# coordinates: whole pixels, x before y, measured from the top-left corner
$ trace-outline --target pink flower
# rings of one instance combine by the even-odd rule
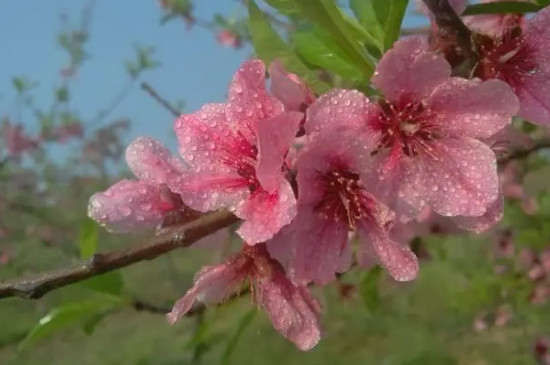
[[[323,285],[335,279],[335,274],[348,270],[351,263],[351,252],[348,242],[348,232],[357,230],[362,244],[359,254],[359,261],[364,266],[369,266],[373,259],[379,262],[395,280],[404,281],[415,279],[418,269],[417,258],[408,247],[392,241],[388,236],[388,232],[392,225],[393,213],[370,193],[364,179],[364,174],[371,159],[369,149],[364,146],[362,141],[345,132],[338,133],[334,132],[330,134],[324,134],[311,141],[302,149],[296,165],[297,169],[298,197],[298,213],[294,221],[267,243],[270,254],[284,265],[290,278],[295,284],[304,285],[312,281]]]
[[[233,210],[236,216],[244,220],[237,233],[250,244],[266,241],[296,216],[296,202],[290,183],[285,179],[284,159],[302,118],[302,113],[285,110],[282,103],[267,93],[265,86],[265,69],[261,60],[251,60],[244,63],[235,76],[229,89],[229,102],[225,104],[207,104],[198,112],[181,116],[174,124],[180,147],[180,153],[190,166],[193,173],[172,182],[171,188],[182,195],[183,201],[192,208],[203,212],[223,208]]]
[[[398,42],[381,59],[372,82],[385,96],[375,104],[357,91],[334,90],[321,97],[309,108],[305,132],[315,135],[322,130],[332,130],[346,126],[358,129],[359,133],[363,133],[364,144],[372,147],[371,153],[373,160],[369,167],[368,188],[404,220],[414,217],[423,207],[428,206],[437,213],[446,216],[468,216],[479,217],[487,213],[493,218],[499,211],[499,186],[495,153],[479,139],[489,138],[510,123],[512,115],[517,111],[518,105],[516,98],[508,86],[497,79],[481,83],[450,76],[452,69],[442,56],[428,51],[427,45],[421,38],[409,38]],[[493,204],[494,212],[487,209]]]
[[[483,79],[497,78],[504,81],[510,85],[520,101],[519,116],[541,125],[550,126],[550,61],[550,8],[545,8],[536,14],[533,18],[529,20],[523,32],[519,27],[506,30],[494,37],[480,40],[479,45],[482,57],[475,71],[475,75]]]
[[[23,130],[23,126],[21,124],[17,124],[13,125],[9,120],[4,120],[2,126],[1,133],[3,138],[3,142],[7,150],[8,155],[17,159],[21,157],[24,154],[35,149],[39,147],[39,141],[26,135]]]
[[[242,45],[242,41],[240,35],[230,30],[226,29],[222,29],[216,34],[216,38],[219,44],[223,46],[235,48],[240,48]]]
[[[284,68],[280,60],[276,60],[269,66],[269,74],[271,79],[270,92],[284,104],[286,110],[304,112],[315,99],[315,96],[312,90],[295,74],[287,72]]]
[[[280,264],[269,256],[264,244],[250,246],[245,244],[243,251],[233,257],[228,259],[221,265],[205,267],[196,274],[193,287],[174,305],[172,310],[167,316],[168,321],[172,324],[185,315],[192,307],[196,300],[206,304],[222,302],[232,294],[238,291],[246,280],[250,280],[251,290],[254,296],[254,301],[266,311],[275,329],[292,342],[301,350],[308,350],[315,346],[321,337],[320,320],[320,306],[305,286],[294,286],[286,277],[283,269]]]
[[[94,194],[89,201],[88,216],[115,232],[128,232],[134,229],[152,227],[159,225],[173,212],[182,208],[182,203],[180,197],[169,190],[167,183],[185,174],[185,169],[181,164],[160,142],[148,137],[140,137],[130,144],[126,151],[126,159],[129,166],[138,180],[121,180],[103,192]]]

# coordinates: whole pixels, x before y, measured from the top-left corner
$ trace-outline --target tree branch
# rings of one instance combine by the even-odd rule
[[[498,162],[502,165],[507,163],[513,160],[521,159],[525,158],[534,153],[542,149],[550,148],[550,139],[542,139],[537,141],[531,146],[527,148],[514,150],[510,153],[502,158],[500,158]]]
[[[450,5],[448,0],[423,0],[423,1],[433,15],[439,29],[439,35],[444,38],[454,37],[464,56],[466,56],[470,63],[473,65],[477,63],[479,57],[472,43],[472,34],[470,30],[462,21]]]
[[[145,82],[141,82],[141,88],[145,91],[156,101],[160,104],[172,114],[173,116],[178,117],[181,113],[171,106],[171,104],[161,97],[158,93],[152,86]]]
[[[220,229],[238,221],[234,215],[225,210],[206,214],[197,219],[179,227],[175,227],[167,232],[157,236],[146,242],[121,250],[97,254],[85,261],[73,267],[43,273],[28,279],[21,279],[0,283],[0,299],[11,297],[19,297],[29,299],[37,299],[51,291],[86,279],[119,269],[144,260],[150,260],[178,248],[188,247],[198,240]]]

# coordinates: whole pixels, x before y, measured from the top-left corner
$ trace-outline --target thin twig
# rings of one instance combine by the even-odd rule
[[[538,151],[543,149],[550,148],[550,139],[542,139],[537,141],[531,146],[527,148],[523,149],[518,149],[513,151],[507,155],[499,159],[498,163],[502,165],[514,160],[521,159],[525,158]]]
[[[195,220],[157,236],[146,242],[132,246],[126,249],[99,254],[75,266],[44,273],[28,279],[21,279],[0,283],[0,299],[11,297],[19,297],[29,299],[37,299],[55,289],[134,264],[141,261],[150,260],[178,248],[190,246],[198,240],[239,220],[226,210],[206,214]]]
[[[156,101],[160,104],[166,109],[173,115],[177,118],[181,113],[171,106],[171,104],[158,94],[158,93],[152,86],[145,82],[141,82],[141,88],[145,91]]]
[[[454,37],[463,55],[467,58],[471,65],[475,65],[477,62],[479,57],[472,43],[472,34],[470,30],[462,21],[450,5],[448,0],[423,0],[423,1],[433,15],[438,27],[439,35],[444,38]]]

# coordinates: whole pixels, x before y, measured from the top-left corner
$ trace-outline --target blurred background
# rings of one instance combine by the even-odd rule
[[[255,311],[248,296],[207,310],[169,326],[163,315],[192,284],[193,275],[201,266],[217,262],[240,242],[226,229],[193,247],[53,292],[38,301],[11,299],[0,301],[0,364],[206,364],[440,364],[546,364],[550,333],[550,203],[548,155],[542,153],[507,162],[501,169],[507,199],[504,222],[489,232],[479,236],[463,234],[428,213],[395,233],[400,240],[409,242],[421,259],[420,277],[412,283],[398,284],[388,279],[380,270],[348,272],[336,283],[315,292],[324,308],[325,339],[311,351],[303,354],[274,331],[264,313]],[[124,147],[139,135],[151,135],[177,151],[172,129],[175,113],[192,112],[206,102],[223,102],[230,79],[242,61],[253,55],[243,2],[226,0],[116,0],[0,1],[0,281],[73,264],[97,251],[123,247],[147,238],[151,232],[120,236],[108,234],[85,217],[89,196],[130,175],[124,160]],[[261,6],[283,38],[301,26],[295,19],[279,17],[270,7]],[[429,22],[410,2],[403,26],[410,33],[422,32]]]

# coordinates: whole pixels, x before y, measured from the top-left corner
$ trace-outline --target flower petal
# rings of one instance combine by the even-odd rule
[[[283,227],[291,222],[296,215],[296,200],[289,182],[281,175],[279,178],[277,189],[273,192],[261,191],[254,192],[243,204],[238,205],[235,211],[236,216],[245,220],[236,232],[250,245],[269,240]]]
[[[306,285],[312,281],[322,286],[336,279],[335,273],[345,272],[351,266],[351,253],[348,243],[348,225],[324,217],[314,212],[312,207],[306,206],[301,206],[295,220],[272,239],[267,245],[270,255],[286,266],[288,276],[295,285]]]
[[[258,121],[257,126],[257,134],[258,162],[256,168],[256,175],[263,188],[269,192],[272,192],[278,188],[280,178],[282,175],[282,166],[286,155],[298,129],[302,117],[302,113],[296,112],[290,112],[281,114],[272,118]]]
[[[205,304],[221,302],[238,289],[242,281],[245,278],[246,272],[236,269],[231,261],[229,261],[223,264],[215,266],[207,266],[202,268],[195,277],[194,284],[192,288],[188,290],[184,297],[177,301],[174,305],[171,312],[167,314],[167,319],[170,324],[173,324],[187,313],[192,307],[195,301],[199,301]]]
[[[310,135],[321,131],[329,133],[342,127],[359,128],[365,126],[370,110],[370,106],[368,98],[360,92],[355,90],[334,89],[319,97],[307,110],[307,116],[305,126],[306,134]]]
[[[126,159],[129,166],[132,171],[137,178],[152,185],[156,185],[165,184],[169,181],[177,177],[185,168],[182,163],[173,156],[168,149],[163,146],[159,141],[149,137],[139,137],[130,144],[126,150]]]
[[[265,84],[265,67],[262,61],[258,59],[252,59],[243,63],[239,69],[235,74],[229,89],[228,117],[240,132],[251,142],[254,138],[256,121],[272,117],[281,113],[285,110],[282,103],[268,94]]]
[[[458,227],[466,230],[475,232],[476,233],[480,233],[487,230],[491,228],[501,220],[503,216],[504,205],[504,201],[503,196],[501,191],[499,191],[499,194],[496,200],[488,206],[487,211],[483,215],[476,217],[468,217],[460,216],[452,217],[452,219]]]
[[[195,170],[203,168],[210,165],[215,166],[219,170],[229,170],[223,163],[238,158],[242,153],[241,144],[246,144],[246,141],[239,141],[239,137],[235,133],[233,126],[229,122],[226,116],[226,104],[205,104],[198,112],[182,115],[176,120],[174,128],[179,144],[179,150],[181,155]]]
[[[480,83],[473,82],[462,78],[453,77],[438,86],[429,97],[426,102],[431,111],[436,115],[443,131],[452,135],[479,138],[488,138],[511,123],[512,116],[517,113],[519,106],[518,100],[509,85],[499,80],[490,80]]]
[[[214,169],[211,170],[207,167],[204,171],[198,172],[172,180],[169,185],[170,189],[175,192],[180,194],[183,202],[188,206],[198,211],[205,212],[225,208],[232,210],[245,201],[249,196],[248,182],[239,175],[235,173],[229,173],[219,172]]]
[[[410,281],[415,279],[419,271],[418,261],[415,255],[408,246],[397,243],[391,240],[384,228],[369,220],[363,220],[360,226],[359,233],[364,247],[361,249],[373,254],[359,255],[359,259],[363,257],[361,264],[370,264],[364,258],[374,254],[381,266],[383,266],[391,277],[398,281]]]
[[[372,83],[383,93],[386,98],[393,102],[420,100],[427,95],[439,84],[447,79],[451,74],[451,68],[443,56],[430,51],[427,43],[422,37],[411,37],[396,42],[391,50],[390,50],[383,56],[378,65],[375,73],[372,79]]]
[[[471,216],[479,216],[485,213],[489,205],[494,202],[498,195],[499,187],[496,162],[496,158],[493,151],[486,145],[478,140],[467,138],[444,138],[433,144],[433,155],[438,157],[425,156],[421,163],[423,171],[422,179],[414,188],[426,197],[435,212],[445,216],[454,216],[458,215]]]
[[[262,279],[258,283],[257,299],[259,303],[266,311],[275,329],[279,332],[286,338],[294,343],[300,350],[305,351],[314,347],[319,341],[321,337],[320,318],[320,306],[310,292],[306,287],[296,287],[281,273],[277,273],[271,280]]]
[[[118,182],[105,191],[95,194],[90,198],[88,208],[88,216],[107,228],[111,231],[116,232],[128,232],[137,229],[153,227],[162,222],[164,215],[172,208],[168,202],[163,200],[161,196],[161,189],[155,186],[148,185],[140,181],[128,180],[123,180]]]
[[[310,104],[314,98],[313,94],[304,82],[297,75],[287,72],[284,68],[280,60],[276,60],[270,64],[269,73],[271,80],[270,90],[272,94],[283,103],[287,111],[303,111],[303,108]]]

